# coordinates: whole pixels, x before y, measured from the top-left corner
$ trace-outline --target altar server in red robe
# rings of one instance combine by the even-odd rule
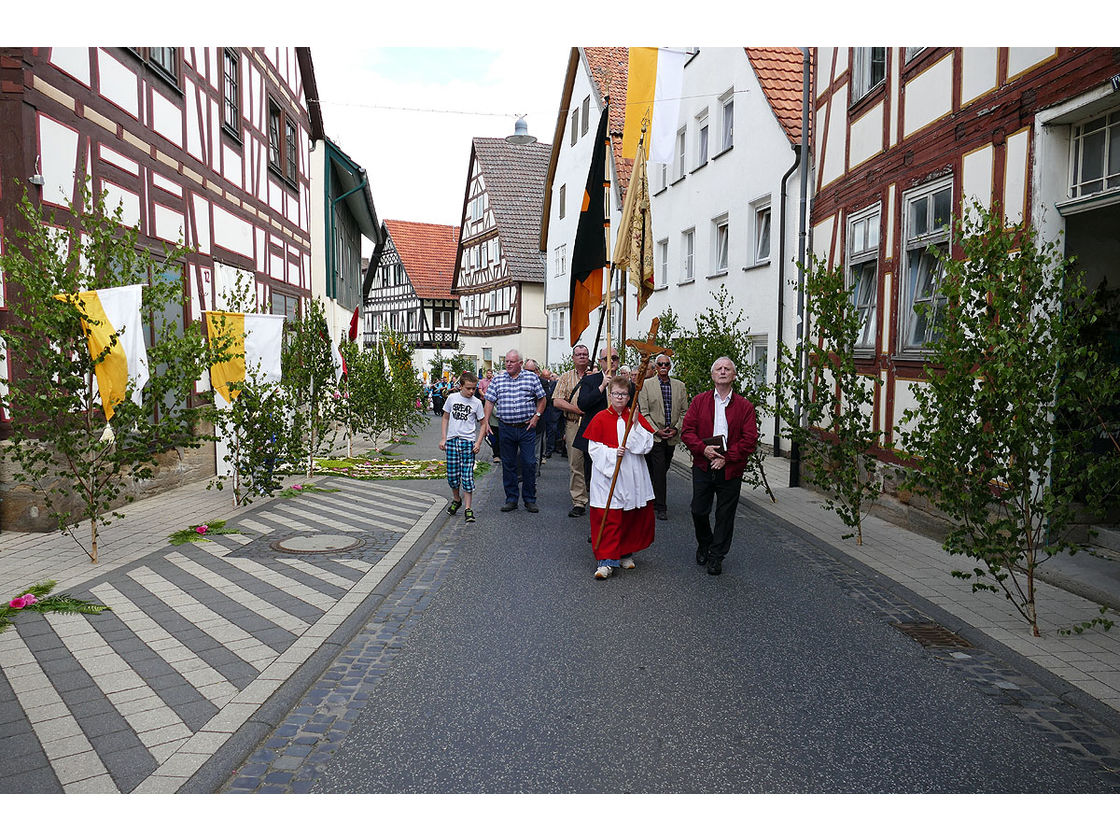
[[[594,416],[585,432],[592,469],[589,491],[591,535],[594,545],[605,517],[606,523],[594,552],[597,563],[595,578],[604,579],[610,576],[615,568],[634,569],[632,554],[649,546],[654,539],[655,521],[652,501],[655,496],[644,455],[653,447],[655,430],[648,420],[639,413],[631,429],[624,449],[620,446],[630,414],[630,384],[627,376],[614,376],[609,383],[609,407]],[[608,495],[618,459],[622,459],[608,510]]]

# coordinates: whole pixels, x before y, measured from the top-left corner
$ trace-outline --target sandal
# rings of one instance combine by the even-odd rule
[[[447,510],[447,515],[455,515],[462,506],[462,502],[459,500],[452,501]]]

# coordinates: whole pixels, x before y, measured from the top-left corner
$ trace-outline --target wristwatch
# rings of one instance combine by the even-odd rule
[[[539,412],[536,412],[534,416],[538,417],[538,418],[542,416],[543,415]]]

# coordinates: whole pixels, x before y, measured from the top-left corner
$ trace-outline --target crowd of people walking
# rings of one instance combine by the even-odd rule
[[[588,515],[595,579],[608,579],[616,569],[636,569],[635,555],[654,543],[657,521],[669,520],[666,491],[667,475],[679,443],[692,455],[692,495],[690,511],[696,543],[695,561],[711,575],[720,575],[731,546],[743,475],[759,440],[754,404],[734,390],[737,372],[734,360],[722,356],[711,365],[712,388],[689,398],[684,383],[671,376],[671,351],[658,354],[649,367],[632,371],[620,367],[618,355],[603,348],[594,367],[586,345],[573,347],[573,367],[558,377],[513,348],[506,353],[503,372],[481,379],[469,370],[460,375],[456,391],[443,395],[440,448],[447,452],[447,474],[453,497],[447,513],[454,516],[464,504],[467,522],[475,521],[472,499],[475,460],[484,439],[490,438],[496,460],[501,463],[505,502],[499,510],[509,514],[521,505],[530,513],[539,513],[536,491],[538,436],[543,436],[543,457],[562,452],[569,460],[570,518]]]

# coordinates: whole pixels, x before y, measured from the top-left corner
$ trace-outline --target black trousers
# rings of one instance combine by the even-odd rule
[[[729,551],[733,536],[735,516],[739,500],[742,477],[727,479],[723,470],[704,470],[692,465],[693,491],[691,510],[699,550],[707,553],[710,560],[722,561]],[[713,531],[709,517],[715,501],[715,526]]]
[[[653,502],[655,511],[666,511],[666,477],[674,454],[675,444],[660,440],[655,440],[652,449],[645,456],[655,497]]]

